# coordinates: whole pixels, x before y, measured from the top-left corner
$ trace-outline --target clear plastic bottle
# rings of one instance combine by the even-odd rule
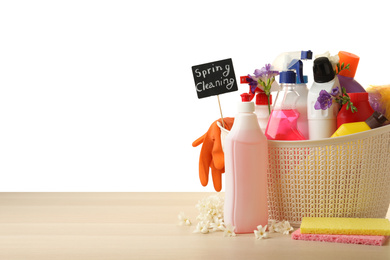
[[[308,89],[307,85],[308,81],[308,77],[307,76],[303,76],[304,81],[302,83],[299,79],[299,77],[297,77],[297,83],[295,89],[296,92],[298,93],[299,97],[296,103],[296,108],[299,113],[300,114],[298,119],[297,126],[298,129],[306,139],[309,139],[308,121],[307,114],[307,103]]]
[[[298,129],[297,124],[299,116],[299,113],[296,108],[296,103],[299,96],[295,89],[296,76],[295,72],[291,71],[285,71],[280,73],[280,81],[281,89],[275,102],[273,110],[269,119],[265,134],[269,140],[307,140]]]
[[[230,224],[235,227],[235,233],[252,233],[260,225],[264,226],[268,224],[267,184],[268,150],[267,139],[260,129],[255,112],[255,107],[253,102],[243,102],[238,105],[238,111],[232,129],[226,137],[224,144],[225,168],[225,180],[226,184],[225,189],[224,220],[226,224]]]
[[[268,122],[270,114],[269,113],[268,103],[268,99],[267,95],[263,92],[257,92],[256,97],[256,102],[255,111],[261,129],[264,134],[268,123]],[[270,95],[270,105],[272,105],[272,95]]]

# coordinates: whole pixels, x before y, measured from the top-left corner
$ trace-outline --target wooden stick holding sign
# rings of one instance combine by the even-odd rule
[[[238,89],[232,61],[232,59],[227,59],[199,65],[192,66],[192,70],[195,83],[196,92],[199,99],[211,96],[217,95],[218,101],[223,127],[225,127],[224,124],[222,111],[220,102],[219,95],[230,92],[237,91]]]
[[[225,128],[225,124],[224,123],[222,111],[220,102],[219,95],[217,95],[219,107],[221,115],[221,119],[223,128]]]

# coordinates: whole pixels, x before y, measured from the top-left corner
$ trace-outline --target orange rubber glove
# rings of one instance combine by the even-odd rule
[[[221,138],[221,131],[217,124],[217,121],[222,123],[221,119],[218,120],[214,121],[206,133],[192,143],[192,146],[195,147],[203,143],[200,154],[199,165],[199,177],[202,185],[205,186],[208,184],[209,174],[209,168],[211,168],[212,173],[212,177],[215,190],[219,192],[222,187],[222,179],[221,175],[225,172],[224,165],[224,154],[222,149]],[[234,122],[234,118],[223,118],[226,130],[230,130]]]

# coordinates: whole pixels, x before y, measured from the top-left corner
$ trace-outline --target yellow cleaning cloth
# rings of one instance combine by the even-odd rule
[[[302,234],[321,234],[344,235],[371,235],[390,236],[390,222],[388,219],[372,218],[339,218],[303,217],[302,222],[300,228]]]

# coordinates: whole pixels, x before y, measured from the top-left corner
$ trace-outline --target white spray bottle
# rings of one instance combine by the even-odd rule
[[[324,90],[329,93],[331,93],[333,89],[338,88],[340,92],[340,84],[338,79],[335,75],[332,65],[327,57],[319,57],[313,61],[313,70],[314,82],[309,90],[307,102],[307,110],[309,130],[309,139],[312,140],[327,138],[331,137],[333,133],[337,130],[337,116],[340,106],[337,102],[333,102],[331,106],[325,110],[319,109],[315,109],[315,105],[321,91]]]
[[[307,113],[307,102],[308,90],[309,92],[307,85],[308,81],[308,77],[306,76],[302,76],[297,75],[296,79],[296,83],[295,90],[298,94],[299,96],[296,102],[296,108],[300,115],[297,121],[297,128],[302,134],[305,138],[307,141],[309,138],[308,122]],[[298,63],[296,63],[289,67],[289,68],[297,70],[299,70],[299,67],[297,67]]]

